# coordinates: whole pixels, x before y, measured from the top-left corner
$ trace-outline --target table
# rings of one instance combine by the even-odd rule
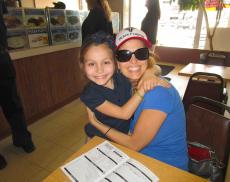
[[[190,63],[187,65],[182,69],[178,72],[178,75],[185,76],[190,76],[196,72],[201,72],[214,73],[219,75],[226,81],[230,81],[230,67],[220,66],[210,65],[202,64]]]
[[[199,177],[179,169],[154,159],[146,156],[122,146],[113,143],[113,144],[132,158],[136,159],[137,160],[143,164],[151,170],[159,177],[160,181],[161,182],[169,182],[167,181],[174,182],[207,182],[208,180]],[[81,148],[69,158],[66,162],[70,161],[91,149],[105,140],[99,137],[95,137],[91,140]],[[45,182],[66,182],[70,181],[69,178],[64,175],[60,168],[58,168],[46,178],[42,181]]]

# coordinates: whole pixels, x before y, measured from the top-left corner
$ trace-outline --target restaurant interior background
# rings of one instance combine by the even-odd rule
[[[30,49],[12,51],[11,56],[13,59],[17,74],[17,78],[18,90],[22,100],[26,117],[28,124],[33,123],[64,106],[66,104],[78,98],[82,88],[84,80],[81,80],[80,71],[76,56],[78,54],[80,45],[71,43],[67,43],[62,45]],[[190,62],[199,63],[200,52],[207,50],[205,26],[203,28],[204,22],[198,11],[178,12],[178,8],[177,3],[169,4],[169,0],[160,0],[161,6],[161,18],[159,22],[158,37],[158,42],[155,50],[160,57],[162,61],[185,65]],[[111,6],[113,12],[118,12],[120,17],[119,27],[121,28],[129,26],[140,27],[140,23],[146,12],[145,4],[145,0],[108,0]],[[214,41],[214,50],[224,51],[228,52],[228,59],[230,59],[230,9],[229,7],[223,10],[220,24],[215,36]],[[53,7],[53,2],[57,2],[58,0],[21,0],[23,8],[38,8]],[[77,10],[87,10],[87,6],[85,0],[60,0],[66,4],[66,9]],[[45,121],[40,125],[38,121],[33,125],[36,136],[36,132],[43,136],[50,132],[49,130],[55,130],[55,128],[47,127],[49,123]],[[10,130],[1,111],[0,113],[0,139],[2,139],[10,134]],[[40,163],[50,161],[54,156],[41,155],[42,157],[34,160]],[[64,125],[62,120],[66,119],[66,113],[62,117],[58,115],[60,126]],[[74,105],[73,113],[77,112],[81,114],[85,112]],[[71,126],[73,132],[69,132],[69,128],[65,132],[69,134],[69,138],[73,138],[72,134],[76,129]],[[176,79],[178,84],[183,85],[185,79]],[[64,138],[58,137],[59,132],[52,138],[62,138],[59,140],[64,142]],[[9,142],[4,150],[10,149],[11,143]],[[209,15],[213,16],[214,11],[209,11]],[[69,105],[64,109],[69,112]],[[37,127],[37,124],[41,126],[40,131]],[[84,117],[80,116],[84,122]],[[46,129],[47,133],[41,129]],[[230,65],[230,60],[228,60],[228,64]],[[11,160],[9,164],[14,163]],[[182,65],[177,71],[183,67]]]
[[[65,42],[64,44],[52,45],[47,50],[46,46],[35,48],[9,51],[12,59],[13,59],[17,73],[18,90],[22,100],[26,117],[28,124],[32,123],[37,120],[74,99],[78,98],[85,81],[80,75],[80,69],[76,59],[82,41],[78,40],[77,42]],[[180,12],[177,3],[169,4],[169,0],[160,1],[161,11],[161,18],[159,22],[158,36],[157,38],[158,42],[155,51],[159,56],[162,61],[179,64],[198,63],[200,58],[200,53],[206,49],[205,27],[203,26],[202,19],[198,11]],[[140,28],[141,22],[146,12],[145,1],[135,0],[108,0],[110,4],[112,11],[119,13],[119,28],[131,26]],[[221,21],[216,33],[214,40],[214,50],[226,51],[230,60],[230,45],[228,40],[230,40],[230,9],[228,5],[223,11]],[[38,8],[53,7],[53,0],[22,0],[22,8]],[[62,0],[66,5],[66,9],[87,11],[87,5],[85,0]],[[0,121],[4,121],[0,130],[0,139],[10,134],[9,127],[4,118],[2,112],[0,112]],[[209,15],[213,16],[214,11],[209,11]],[[227,65],[230,66],[230,61],[227,61]],[[52,78],[50,80],[50,74],[52,74]],[[65,78],[62,77],[64,73]]]
[[[19,87],[19,94],[21,95],[27,120],[32,122],[52,111],[73,99],[78,97],[84,84],[84,81],[75,70],[79,70],[79,66],[76,62],[75,58],[79,49],[81,40],[77,42],[54,46],[50,46],[49,50],[45,47],[31,49],[26,49],[11,51],[11,57],[15,62],[15,67],[18,75],[17,80]],[[155,51],[159,56],[162,61],[181,64],[186,64],[190,62],[198,63],[200,58],[200,53],[207,49],[207,45],[204,21],[199,11],[184,11],[180,12],[177,2],[169,4],[170,0],[160,1],[161,11],[161,17],[159,21],[157,44]],[[135,0],[108,0],[110,4],[112,11],[119,13],[119,28],[130,26],[139,28],[142,20],[147,10],[145,6],[145,1]],[[230,45],[228,40],[230,40],[230,5],[223,9],[220,23],[214,38],[214,50],[222,51],[226,51],[228,55],[228,59],[230,59]],[[53,3],[59,0],[22,0],[22,8],[37,8],[54,7]],[[87,11],[87,7],[86,0],[62,0],[66,5],[66,9]],[[9,129],[6,123],[1,129],[0,138],[9,134]],[[65,64],[69,74],[65,77],[69,79],[68,86],[61,74],[66,74],[66,70],[62,70]],[[208,13],[212,20],[215,15],[215,11],[210,10]],[[63,62],[62,58],[66,59],[67,54],[69,62]],[[40,102],[44,99],[40,93],[44,93],[46,101]],[[48,79],[51,72],[53,75],[53,80]],[[0,111],[0,120],[4,118]],[[32,70],[37,70],[42,69],[36,73]],[[50,61],[45,61],[48,56]],[[230,61],[227,61],[227,65],[230,65]],[[54,85],[57,89],[52,89]],[[39,103],[35,106],[33,103]],[[213,25],[213,20],[210,25]],[[75,66],[69,66],[73,64]],[[40,85],[41,81],[43,85]],[[30,82],[31,86],[28,86]]]

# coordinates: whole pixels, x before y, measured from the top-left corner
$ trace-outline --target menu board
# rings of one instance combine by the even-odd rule
[[[70,10],[66,10],[66,14],[67,28],[68,40],[71,41],[77,41],[81,42],[81,27],[80,16],[80,12],[78,11]]]
[[[43,9],[32,9],[26,8],[25,10],[24,8],[25,17],[24,22],[26,27],[29,28],[35,28],[46,27],[47,23],[45,15],[45,10]]]
[[[28,32],[28,36],[29,44],[31,48],[36,47],[44,46],[48,45],[48,37],[47,28],[38,28],[34,29],[28,29],[27,34]]]
[[[61,9],[48,9],[49,23],[51,28],[52,27],[66,26],[65,13],[65,11]]]
[[[26,33],[23,29],[19,30],[21,29],[17,30],[11,30],[7,32],[7,36],[8,48],[9,50],[16,49],[28,48],[28,41]]]
[[[4,22],[7,28],[7,36],[8,48],[9,50],[18,49],[28,48],[28,41],[26,33],[23,22],[24,22],[24,16],[23,9],[21,8],[8,8],[8,12],[5,16],[4,14]]]
[[[77,41],[81,42],[81,27],[79,26],[75,26],[71,27],[67,27],[68,40],[73,41]]]
[[[56,28],[52,29],[51,27],[51,33],[50,31],[51,35],[51,40],[52,44],[58,44],[68,41],[67,36],[67,31],[66,27],[58,27],[60,28]]]
[[[44,46],[48,45],[48,37],[47,26],[47,22],[45,12],[45,10],[43,9],[26,8],[24,11],[25,15],[24,22],[26,29],[27,34],[30,48]]]
[[[77,42],[81,42],[81,25],[84,20],[88,15],[88,11],[84,11],[68,10],[48,8],[44,9],[28,8],[8,8],[8,14],[4,15],[4,21],[7,28],[7,40],[9,45],[9,49],[31,48],[49,45],[54,44],[60,44],[65,43],[71,41]]]
[[[68,41],[67,28],[67,26],[65,14],[65,10],[59,9],[53,9],[49,8],[47,11],[48,21],[49,19],[49,24],[50,42],[52,44],[60,44]]]
[[[81,25],[80,20],[80,15],[79,11],[70,10],[66,10],[66,14],[67,24],[69,26],[79,26]]]
[[[11,29],[22,28],[24,27],[23,22],[23,9],[21,8],[10,8],[9,7],[8,12],[5,16],[4,14],[4,22],[7,28],[7,29]]]

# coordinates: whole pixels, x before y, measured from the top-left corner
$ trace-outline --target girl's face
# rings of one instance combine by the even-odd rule
[[[88,79],[99,85],[110,88],[113,88],[113,84],[112,77],[114,73],[115,69],[114,59],[112,50],[105,44],[101,44],[101,45],[91,45],[85,54],[84,59],[83,68]]]
[[[117,61],[118,67],[124,76],[125,76],[131,81],[138,81],[144,73],[146,71],[148,64],[148,59],[142,60],[138,60],[133,53],[132,56],[129,61],[125,62],[121,62]],[[135,39],[131,39],[124,43],[119,49],[120,50],[127,50],[133,52],[134,52],[138,49],[146,47],[145,46],[145,45],[141,40]]]

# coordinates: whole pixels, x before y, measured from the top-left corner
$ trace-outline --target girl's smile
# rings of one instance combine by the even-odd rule
[[[115,64],[113,58],[113,52],[109,49],[107,45],[103,44],[99,45],[91,45],[85,55],[84,64],[84,70],[86,75],[88,79],[99,85],[113,89],[113,84],[112,77],[114,73],[115,69]]]

